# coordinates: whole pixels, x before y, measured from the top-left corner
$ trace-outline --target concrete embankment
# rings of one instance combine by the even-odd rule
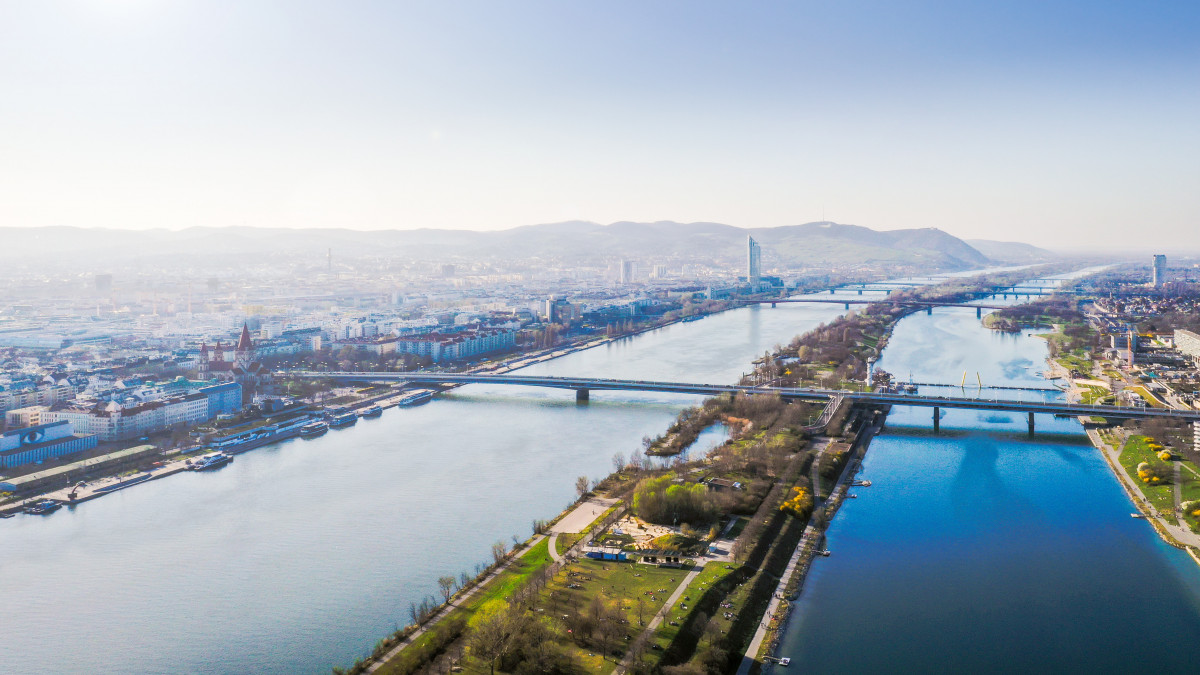
[[[785,629],[791,613],[792,603],[800,594],[809,569],[814,558],[820,552],[825,530],[847,496],[850,482],[860,469],[862,459],[871,441],[885,423],[890,406],[875,413],[863,411],[862,415],[875,415],[862,424],[852,440],[850,454],[846,464],[826,499],[820,505],[823,516],[820,522],[814,517],[810,522],[778,583],[774,594],[744,655],[737,675],[747,675],[762,665],[762,660],[775,649],[778,637]],[[814,475],[818,468],[820,456],[828,448],[828,444],[822,448],[814,465]]]

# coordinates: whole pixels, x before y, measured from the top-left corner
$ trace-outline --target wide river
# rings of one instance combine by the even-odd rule
[[[593,391],[589,405],[577,406],[571,391],[472,385],[421,407],[389,410],[382,417],[311,440],[296,440],[248,452],[218,471],[171,476],[43,517],[22,516],[0,522],[0,673],[324,673],[369,652],[376,640],[408,622],[408,605],[436,592],[438,576],[470,570],[488,558],[492,542],[530,534],[532,520],[551,518],[572,501],[576,476],[606,476],[614,454],[639,450],[643,436],[661,434],[680,409],[700,399],[688,396]],[[842,305],[783,305],[735,310],[695,322],[683,323],[524,369],[522,373],[732,383],[766,350],[842,313]]]
[[[1025,415],[947,410],[935,437],[929,408],[896,407],[865,457],[862,475],[874,485],[852,490],[859,498],[846,501],[827,531],[831,557],[816,560],[777,652],[808,673],[1063,673],[1200,673],[1191,645],[1200,644],[1200,569],[1186,554],[1162,542],[1147,522],[1129,517],[1134,508],[1098,451],[1091,447],[1078,422],[1038,415],[1036,437],[1027,439]],[[931,382],[976,382],[976,372],[984,383],[1044,387],[1045,342],[1035,336],[997,334],[982,328],[971,309],[942,308],[903,319],[878,365],[904,379]],[[1014,397],[1015,392],[984,391],[983,396]]]

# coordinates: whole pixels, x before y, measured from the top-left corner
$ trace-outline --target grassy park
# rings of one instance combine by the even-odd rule
[[[1159,458],[1156,449],[1151,447],[1153,440],[1145,436],[1135,435],[1129,438],[1122,449],[1119,459],[1122,466],[1134,482],[1140,488],[1148,503],[1171,522],[1176,522],[1174,512],[1173,467]],[[1148,465],[1155,474],[1163,478],[1157,484],[1149,484],[1139,474],[1139,466]]]

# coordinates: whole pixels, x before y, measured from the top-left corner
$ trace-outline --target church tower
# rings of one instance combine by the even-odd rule
[[[248,371],[250,366],[254,359],[254,350],[247,324],[244,323],[243,328],[235,353],[235,365],[243,370]]]
[[[206,343],[202,343],[199,354],[198,361],[198,376],[200,380],[208,380],[210,371],[209,364],[209,353]]]

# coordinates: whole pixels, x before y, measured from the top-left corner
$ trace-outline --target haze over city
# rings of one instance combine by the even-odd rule
[[[646,675],[1195,673],[1200,631],[1200,240],[1196,240],[1200,5],[1180,2],[689,2],[186,0],[0,0],[0,600],[0,675],[444,675]]]
[[[499,229],[565,220],[714,222],[760,228],[826,220],[884,229],[936,227],[963,238],[1017,239],[1048,248],[1124,248],[1135,226],[1137,246],[1179,246],[1199,205],[1194,158],[1200,149],[1196,124],[1199,8],[1193,3],[1030,2],[660,3],[456,2],[452,3],[164,2],[153,0],[81,0],[70,2],[0,2],[0,85],[6,93],[0,116],[5,160],[0,165],[0,225],[176,229],[199,226]]]

